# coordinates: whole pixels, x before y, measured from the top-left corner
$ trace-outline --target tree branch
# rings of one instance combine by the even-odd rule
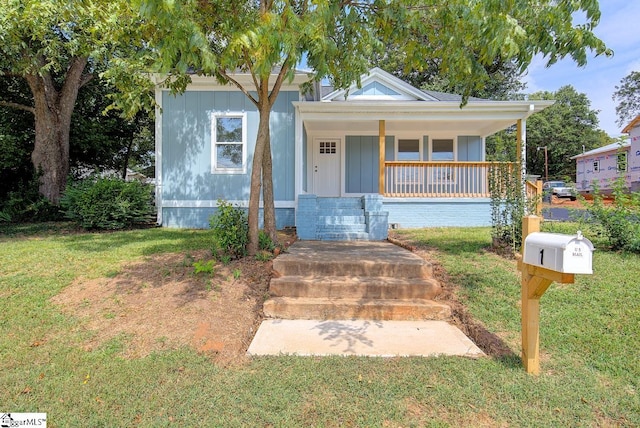
[[[290,67],[290,56],[287,56],[281,67],[280,71],[277,77],[270,94],[269,95],[269,105],[272,106],[279,93],[281,87],[285,76],[288,72]]]
[[[22,104],[6,101],[4,101],[0,100],[0,106],[3,106],[17,109],[30,112],[35,115],[35,108],[30,106],[27,106]]]
[[[259,91],[259,83],[255,75],[250,58],[246,49],[246,47],[243,47],[243,54],[245,58],[245,61],[250,72],[253,80],[256,91]]]
[[[93,74],[89,73],[83,75],[80,80],[80,83],[79,87],[81,88],[92,80],[93,80],[94,76]]]
[[[243,94],[247,96],[252,103],[257,107],[259,107],[259,104],[257,100],[238,82],[227,74],[226,71],[222,70],[223,69],[218,69],[218,73],[238,88]]]

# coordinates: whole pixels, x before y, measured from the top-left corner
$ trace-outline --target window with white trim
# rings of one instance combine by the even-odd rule
[[[455,161],[454,152],[454,141],[451,139],[434,139],[432,142],[432,153],[431,160],[436,161]]]
[[[420,161],[421,159],[420,143],[419,139],[398,139],[397,158],[398,161]]]
[[[246,113],[214,113],[212,116],[211,135],[212,133],[212,173],[233,174],[241,174],[246,173],[247,121]]]

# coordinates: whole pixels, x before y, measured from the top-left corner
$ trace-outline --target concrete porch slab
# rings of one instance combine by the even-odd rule
[[[476,358],[485,355],[478,347],[457,328],[444,321],[383,321],[361,320],[294,320],[272,319],[263,321],[247,351],[247,355],[274,355],[289,354],[303,356],[351,355],[388,357],[401,356],[429,356],[446,355]]]

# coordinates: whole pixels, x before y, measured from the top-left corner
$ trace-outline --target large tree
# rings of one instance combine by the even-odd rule
[[[465,83],[448,77],[442,69],[442,61],[438,58],[428,58],[416,64],[413,58],[408,58],[404,50],[404,44],[399,45],[388,45],[383,53],[375,56],[372,64],[386,70],[402,80],[407,82],[420,89],[438,91],[447,93],[460,94],[465,93]],[[492,63],[483,64],[486,74],[480,77],[479,83],[468,91],[466,95],[479,98],[497,100],[510,100],[522,97],[521,92],[526,86],[520,79],[523,73],[518,63],[514,60],[505,61],[498,56]]]
[[[545,176],[545,161],[543,147],[547,148],[549,178],[574,180],[576,163],[570,158],[585,151],[597,148],[609,143],[610,139],[603,130],[598,129],[598,111],[591,109],[591,103],[586,94],[577,92],[571,85],[562,87],[555,92],[538,92],[530,95],[528,99],[537,100],[556,100],[555,104],[530,117],[527,122],[527,170],[534,174]]]
[[[623,126],[637,116],[640,112],[640,71],[633,71],[621,80],[620,86],[615,86],[616,90],[612,96],[613,100],[619,102],[616,108],[616,112],[618,116],[618,125]]]
[[[73,1],[43,0],[5,0],[0,3],[0,75],[25,79],[31,93],[31,99],[24,102],[17,102],[5,99],[0,93],[0,105],[20,109],[32,113],[35,121],[35,137],[31,158],[34,168],[39,173],[39,192],[56,205],[65,187],[69,170],[69,140],[71,119],[80,89],[94,77],[95,66],[113,46],[112,39],[106,36],[113,27],[122,23],[117,18],[126,2],[81,0]]]
[[[542,54],[550,64],[569,55],[580,65],[585,65],[589,50],[599,54],[610,53],[592,31],[599,21],[600,14],[597,1],[563,1],[489,0],[379,0],[361,1],[339,0],[268,0],[231,2],[220,0],[181,1],[177,0],[138,0],[143,18],[154,25],[145,32],[156,55],[153,70],[176,76],[193,70],[235,85],[257,106],[260,118],[251,174],[251,190],[249,207],[250,253],[257,251],[259,199],[262,190],[265,210],[265,227],[271,235],[275,232],[271,170],[269,123],[270,112],[283,82],[293,76],[294,67],[304,58],[313,71],[313,80],[328,78],[335,88],[346,88],[366,71],[373,53],[382,51],[387,43],[402,47],[407,59],[406,66],[410,69],[437,58],[439,68],[453,84],[457,84],[464,96],[486,83],[488,70],[495,61],[512,64],[520,71],[524,70],[535,54]],[[247,87],[234,80],[232,71],[251,73],[253,84]],[[586,24],[573,25],[573,15],[580,12],[586,14]],[[185,78],[174,80],[184,90]],[[275,71],[277,75],[270,81],[270,74]],[[138,58],[135,63],[142,64],[146,61]]]

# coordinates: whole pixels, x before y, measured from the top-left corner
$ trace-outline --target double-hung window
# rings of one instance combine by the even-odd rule
[[[455,160],[454,149],[454,143],[453,139],[434,139],[432,142],[431,156],[433,161],[450,162]],[[437,185],[451,184],[455,179],[454,170],[451,165],[434,166],[433,173],[433,182]]]
[[[452,139],[434,139],[432,143],[432,161],[454,161],[454,143]]]
[[[398,150],[397,161],[421,161],[420,148],[420,141],[417,139],[398,139]]]
[[[214,113],[212,116],[212,173],[229,174],[246,174],[247,129],[247,120],[246,113]]]

